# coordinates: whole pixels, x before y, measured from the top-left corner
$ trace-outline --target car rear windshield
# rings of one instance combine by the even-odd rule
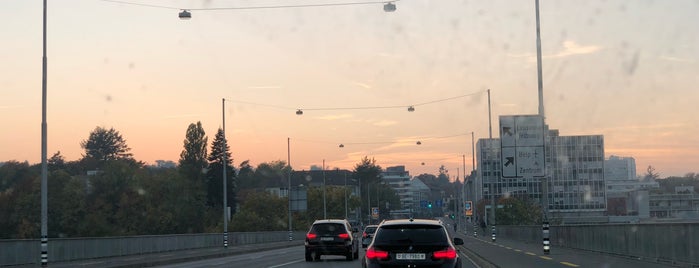
[[[398,225],[382,226],[376,233],[374,243],[383,244],[442,244],[447,243],[448,239],[442,227],[437,225],[414,225]]]
[[[367,227],[365,231],[367,233],[374,233],[376,231],[377,227]]]
[[[339,223],[324,223],[320,224],[316,224],[312,226],[312,232],[316,234],[321,236],[326,235],[335,235],[346,232],[344,225]]]

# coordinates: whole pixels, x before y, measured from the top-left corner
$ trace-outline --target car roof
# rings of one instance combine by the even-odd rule
[[[323,220],[318,220],[314,221],[313,225],[317,224],[324,223],[338,223],[343,224],[348,223],[347,220],[341,219],[321,219]]]
[[[402,225],[430,225],[443,226],[443,225],[440,221],[427,219],[400,219],[396,220],[387,220],[381,223],[380,226]]]

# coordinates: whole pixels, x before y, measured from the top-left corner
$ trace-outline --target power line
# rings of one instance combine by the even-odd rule
[[[364,5],[375,4],[383,4],[391,2],[397,2],[401,0],[379,1],[355,2],[327,3],[313,4],[284,5],[262,6],[232,7],[225,7],[203,8],[183,8],[171,6],[166,6],[146,4],[134,2],[127,1],[111,0],[98,0],[100,1],[124,4],[147,7],[170,9],[180,10],[199,11],[231,10],[239,10],[262,9],[270,9],[293,8],[323,7],[338,6]]]

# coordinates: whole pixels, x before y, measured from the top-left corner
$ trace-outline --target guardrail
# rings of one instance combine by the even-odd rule
[[[58,262],[107,257],[131,255],[203,248],[223,247],[223,235],[219,233],[210,233],[206,234],[193,234],[159,235],[89,238],[57,238],[49,239],[48,248],[49,262]],[[14,239],[12,240],[0,240],[0,266],[35,264],[40,263],[40,239]],[[229,248],[238,245],[288,241],[288,232],[284,231],[277,232],[251,232],[229,233]],[[303,240],[306,232],[293,232],[294,240]]]
[[[555,251],[555,246],[572,248],[632,257],[661,262],[667,262],[677,264],[699,264],[699,223],[663,223],[661,224],[615,224],[593,225],[568,225],[550,226],[550,241],[554,247],[551,251]],[[499,237],[535,243],[542,243],[542,226],[497,226]]]

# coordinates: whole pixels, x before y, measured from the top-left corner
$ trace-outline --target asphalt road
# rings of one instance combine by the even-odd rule
[[[256,268],[356,268],[361,267],[361,259],[364,255],[364,250],[361,250],[359,259],[351,261],[346,261],[344,256],[322,256],[321,261],[313,262],[306,262],[304,258],[304,246],[295,246],[293,247],[239,255],[220,258],[203,260],[162,266],[158,267],[167,268],[212,267],[233,267]],[[464,255],[462,255],[462,268],[478,268]]]

